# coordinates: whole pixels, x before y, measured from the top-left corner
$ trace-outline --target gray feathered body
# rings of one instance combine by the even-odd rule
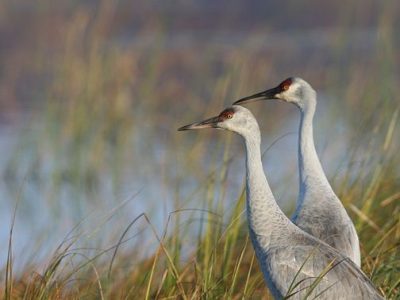
[[[181,127],[181,130],[208,128],[212,127],[229,130],[237,133],[243,137],[246,148],[246,211],[251,240],[265,280],[276,299],[280,299],[292,293],[291,299],[301,299],[309,294],[311,300],[316,297],[323,299],[383,299],[371,282],[357,266],[345,256],[330,246],[307,233],[292,223],[279,208],[271,191],[263,169],[260,147],[261,141],[259,127],[253,115],[245,108],[238,106],[233,106],[223,111],[219,116]],[[316,277],[323,275],[319,283],[311,290]]]
[[[383,299],[368,278],[352,261],[332,247],[305,232],[291,222],[280,209],[275,200],[265,176],[261,160],[260,144],[261,140],[258,126],[253,116],[248,111],[249,116],[242,126],[247,126],[247,130],[239,132],[244,138],[246,147],[246,210],[250,235],[256,255],[264,275],[265,280],[276,299],[281,299],[287,295],[292,282],[302,282],[294,288],[292,299],[301,299],[310,291],[310,287],[317,277],[332,264],[332,268],[323,277],[310,294],[310,300],[317,296],[323,299]]]
[[[336,249],[344,255],[350,258],[356,265],[360,266],[360,253],[358,236],[353,224],[342,205],[338,205],[340,199],[334,199],[337,197],[333,195],[331,197],[321,196],[327,198],[320,202],[321,198],[313,200],[309,198],[305,205],[298,207],[292,218],[293,222],[300,228],[306,232],[319,239]]]
[[[301,113],[301,119],[299,133],[299,147],[298,151],[300,186],[300,190],[296,210],[292,218],[293,222],[302,229],[313,236],[325,242],[336,249],[341,253],[351,259],[356,265],[360,266],[361,262],[359,243],[359,239],[352,221],[346,211],[343,205],[334,192],[329,183],[323,170],[317,154],[315,148],[313,136],[313,118],[316,104],[315,93],[307,83],[303,82],[298,79],[302,86],[302,96],[303,101],[300,107]]]
[[[303,299],[307,294],[311,300],[318,296],[319,299],[383,299],[370,281],[354,263],[348,258],[342,255],[327,244],[323,244],[311,236],[304,235],[304,232],[294,232],[288,229],[288,234],[282,234],[272,240],[267,237],[258,236],[252,231],[251,236],[257,257],[265,278],[272,293],[276,299],[281,299],[287,296],[292,295],[289,299]],[[318,276],[322,279],[318,282]],[[315,288],[311,287],[316,284]]]

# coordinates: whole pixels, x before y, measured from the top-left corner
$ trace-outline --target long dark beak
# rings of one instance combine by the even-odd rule
[[[233,103],[235,105],[239,104],[243,104],[261,100],[276,99],[276,95],[280,93],[280,91],[279,87],[275,87],[275,88],[270,89],[253,95],[242,98]]]
[[[193,130],[197,129],[212,128],[218,128],[218,125],[217,125],[221,120],[219,116],[215,116],[217,117],[213,117],[200,122],[196,122],[179,128],[178,131]]]

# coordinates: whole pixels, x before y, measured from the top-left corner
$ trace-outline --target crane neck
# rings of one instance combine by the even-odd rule
[[[261,247],[263,248],[273,240],[273,235],[279,233],[278,227],[285,226],[287,227],[294,226],[286,216],[282,212],[276,202],[265,175],[262,163],[260,144],[261,144],[260,134],[258,133],[251,136],[245,137],[246,155],[246,200],[247,216],[250,230],[250,234],[255,247]]]
[[[321,191],[321,187],[324,191],[324,193],[334,193],[326,177],[316,151],[314,142],[313,131],[313,119],[316,107],[316,100],[315,97],[306,103],[307,105],[300,107],[301,115],[299,133],[299,138],[298,159],[299,169],[300,191],[299,198],[301,202],[305,199],[304,195],[315,190]]]

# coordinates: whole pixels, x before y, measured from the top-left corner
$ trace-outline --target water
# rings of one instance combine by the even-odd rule
[[[82,240],[86,239],[105,247],[115,242],[131,220],[143,212],[147,213],[158,231],[162,232],[170,212],[177,208],[186,209],[203,209],[210,175],[221,170],[224,147],[218,147],[220,140],[226,140],[227,133],[193,132],[176,132],[177,127],[194,120],[180,119],[182,110],[189,109],[192,99],[188,98],[166,104],[164,113],[146,116],[149,111],[134,111],[135,119],[123,145],[115,147],[109,142],[99,145],[108,148],[97,164],[92,162],[98,149],[85,146],[85,141],[71,148],[49,133],[58,125],[56,120],[44,120],[40,113],[41,109],[23,108],[29,117],[24,116],[10,124],[0,123],[0,240],[0,268],[6,263],[10,226],[14,208],[18,205],[13,237],[13,248],[16,266],[23,268],[28,262],[44,262],[75,225],[84,220],[78,231],[87,233]],[[161,34],[151,31],[137,37],[130,31],[121,33],[106,42],[110,49],[115,45],[129,49],[155,49],[160,45],[162,51],[183,51],[197,55],[209,51],[218,58],[238,54],[242,48],[247,48],[242,53],[258,53],[260,59],[268,58],[274,61],[277,67],[264,76],[280,80],[280,75],[315,67],[328,69],[339,64],[344,67],[355,56],[343,54],[355,54],[357,58],[368,57],[377,50],[377,30],[372,28],[345,32],[348,43],[338,56],[336,45],[339,34],[334,30],[282,31],[258,32],[219,30],[203,27],[194,31],[180,29]],[[277,139],[283,136],[265,155],[264,164],[271,186],[281,206],[287,211],[293,208],[297,193],[297,134],[299,115],[294,107],[282,104],[258,103],[248,107],[258,113],[263,137],[263,149],[267,149]],[[349,136],[345,118],[336,107],[345,104],[329,95],[319,93],[319,103],[315,120],[315,139],[324,169],[330,178],[337,174],[339,164],[347,165],[348,159],[346,153]],[[228,156],[232,157],[226,181],[228,191],[223,200],[227,210],[233,206],[243,186],[244,172],[244,150],[239,137],[233,136]],[[270,130],[266,118],[276,117],[270,112],[276,109],[285,120],[274,120],[279,125]],[[176,80],[185,82],[187,69],[176,70],[174,65],[172,71],[180,74],[170,74]],[[154,243],[147,231],[131,243]],[[190,157],[200,143],[203,151],[193,162]],[[129,233],[134,235],[146,224],[142,222]],[[206,95],[212,93],[205,85],[201,90]],[[220,189],[214,188],[215,199],[219,199]],[[199,221],[194,221],[193,230],[199,226]],[[130,199],[121,209],[115,208]],[[115,217],[103,225],[110,215]],[[28,92],[26,102],[33,96]],[[202,219],[201,213],[197,213],[198,220]],[[183,216],[181,222],[190,221]],[[309,65],[304,67],[305,57]]]
[[[27,263],[45,261],[49,254],[53,252],[75,225],[84,220],[78,231],[87,233],[82,240],[86,239],[105,248],[117,240],[130,221],[143,212],[147,213],[158,231],[162,232],[169,214],[177,206],[182,209],[203,209],[206,186],[212,172],[218,172],[222,166],[223,146],[215,153],[215,145],[226,137],[227,133],[219,132],[211,136],[209,132],[177,132],[175,128],[155,135],[146,130],[135,131],[134,141],[146,141],[145,145],[154,145],[152,147],[137,145],[131,149],[130,160],[118,165],[117,170],[106,168],[100,174],[96,174],[96,180],[81,182],[67,177],[59,181],[54,181],[55,171],[61,168],[45,140],[38,143],[20,141],[36,134],[44,127],[20,122],[20,126],[1,125],[0,130],[0,150],[2,154],[0,162],[0,169],[3,179],[0,183],[0,266],[4,265],[6,261],[10,226],[13,212],[18,202],[18,206],[13,236],[13,248],[16,270],[22,269]],[[297,131],[299,114],[296,109],[288,108],[288,122],[283,122],[284,126],[268,134],[261,118],[260,122],[264,141],[262,146],[265,151],[276,139],[284,136],[269,149],[264,158],[265,168],[276,196],[282,207],[287,210],[293,207],[297,192]],[[223,202],[227,212],[233,207],[243,185],[244,175],[244,150],[239,137],[233,135],[229,156],[233,158],[228,169],[227,185],[227,193]],[[334,144],[329,141],[324,133],[326,124],[316,131],[317,146],[329,142],[329,147],[319,147],[325,169],[329,175],[338,167],[334,159],[342,159],[346,143],[346,135],[337,133],[345,130],[344,123],[338,122],[333,129],[337,138]],[[210,155],[205,156],[203,162],[199,161],[193,162],[191,166],[186,165],[187,159],[196,143],[189,142],[195,137],[203,141],[212,138],[206,148]],[[316,123],[328,114],[329,106],[322,100],[317,112]],[[132,241],[132,245],[137,242],[155,244],[148,229],[146,235],[142,235]],[[183,143],[172,150],[168,140],[173,140],[174,135],[182,135]],[[194,213],[193,231],[200,225],[201,213]],[[140,231],[144,223],[130,230],[129,235],[134,235]],[[36,157],[33,153],[40,153],[41,160],[35,162]],[[192,222],[183,215],[180,222]],[[219,189],[215,188],[215,199],[219,198]],[[103,226],[109,216],[115,216]],[[116,208],[129,199],[121,209]],[[10,173],[9,168],[13,168],[12,175],[6,175]]]

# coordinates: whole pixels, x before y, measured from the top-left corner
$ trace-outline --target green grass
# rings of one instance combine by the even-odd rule
[[[64,212],[59,202],[63,188],[69,187],[75,196],[70,199],[77,225],[44,260],[34,260],[19,272],[13,272],[21,254],[13,246],[13,236],[11,231],[7,264],[2,272],[0,294],[7,299],[270,299],[248,236],[244,213],[245,196],[242,187],[232,187],[233,164],[244,159],[242,148],[238,146],[236,136],[211,132],[191,135],[175,132],[179,126],[214,114],[239,97],[281,81],[282,66],[292,74],[303,76],[320,90],[333,95],[336,103],[327,102],[331,115],[316,117],[316,129],[338,137],[335,127],[336,118],[342,120],[348,136],[345,156],[337,161],[337,172],[328,174],[335,190],[353,219],[360,237],[363,270],[388,299],[400,299],[400,155],[399,86],[397,82],[396,33],[392,29],[396,19],[394,2],[388,2],[378,13],[376,53],[360,59],[346,48],[353,19],[346,11],[354,7],[343,7],[343,18],[331,34],[329,63],[317,55],[307,59],[290,51],[267,51],[257,43],[258,36],[255,32],[241,46],[222,50],[215,44],[192,45],[185,49],[167,47],[167,30],[162,27],[154,30],[156,37],[150,46],[130,45],[124,47],[110,44],[104,32],[112,18],[105,0],[96,17],[83,7],[76,7],[68,18],[62,19],[57,46],[52,46],[46,34],[38,34],[34,49],[21,47],[19,56],[31,58],[24,60],[10,58],[16,73],[47,77],[41,90],[32,96],[32,101],[39,103],[31,120],[34,125],[23,137],[7,167],[7,173],[19,190],[21,186],[20,157],[28,157],[26,180],[36,178],[41,184],[41,196],[55,212],[54,223]],[[150,177],[158,173],[172,200],[174,208],[163,212],[169,217],[161,218],[161,208],[167,200],[139,199],[150,204],[145,213],[131,219],[121,217],[128,201],[121,203],[115,197],[126,175],[137,172]],[[273,144],[276,132],[294,115],[288,108],[270,103],[251,107],[260,121],[266,146]],[[104,202],[115,209],[104,217],[97,217],[97,225],[88,231],[84,224],[88,214],[82,203],[92,207]],[[140,164],[144,153],[152,158],[162,145],[164,152],[151,166]],[[101,194],[105,174],[115,193]],[[279,189],[285,189],[284,180],[297,173],[294,165],[282,179]],[[1,82],[13,82],[15,74],[6,73]],[[185,190],[187,181],[196,186]],[[21,192],[21,202],[30,196]],[[293,65],[283,65],[291,57]],[[327,140],[328,148],[337,141]],[[159,231],[159,219],[165,221]],[[350,64],[338,63],[349,58]],[[46,163],[53,167],[46,173]],[[322,157],[323,162],[332,158]],[[37,246],[33,240],[32,250]]]

